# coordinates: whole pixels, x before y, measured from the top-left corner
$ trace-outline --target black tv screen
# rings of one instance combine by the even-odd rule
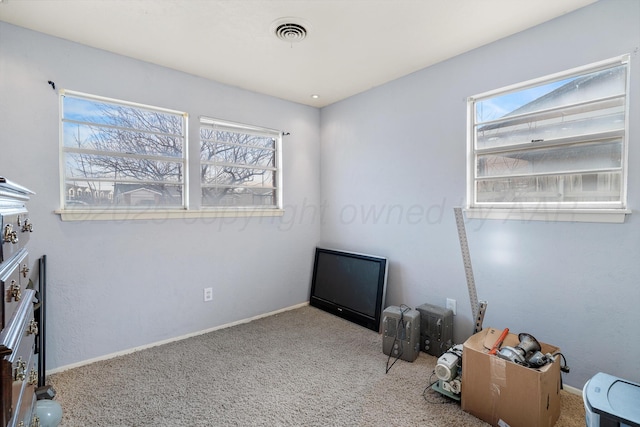
[[[378,332],[384,303],[387,277],[387,259],[382,257],[322,248],[316,248],[312,279],[310,301],[311,305]]]

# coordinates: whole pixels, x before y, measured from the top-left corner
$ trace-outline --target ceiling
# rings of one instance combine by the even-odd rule
[[[316,107],[322,107],[507,36],[521,31],[593,3],[598,0],[0,0],[0,20],[47,34],[178,70],[237,87]],[[298,40],[299,33],[286,33],[284,41],[275,36],[275,25],[290,22],[306,28],[306,38]]]

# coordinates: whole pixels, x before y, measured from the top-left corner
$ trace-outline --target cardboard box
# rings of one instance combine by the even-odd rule
[[[554,426],[560,414],[560,390],[561,386],[560,369],[560,356],[555,361],[537,369],[528,368],[488,353],[502,332],[502,330],[487,328],[467,339],[463,346],[461,406],[463,410],[495,426],[506,427],[549,427]],[[519,343],[518,335],[509,333],[502,345],[516,347]],[[543,354],[558,352],[559,348],[540,342]]]

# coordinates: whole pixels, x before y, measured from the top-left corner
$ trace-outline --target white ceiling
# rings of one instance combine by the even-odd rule
[[[0,0],[0,20],[41,32],[242,88],[317,107],[324,106],[575,10],[598,0]],[[274,37],[272,23],[284,17],[290,17],[307,28],[307,37],[299,42],[286,42]],[[319,99],[312,99],[311,94],[319,94]]]

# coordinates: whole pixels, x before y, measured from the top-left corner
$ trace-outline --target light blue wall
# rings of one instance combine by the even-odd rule
[[[48,287],[47,366],[49,370],[285,308],[307,301],[314,248],[319,238],[319,154],[319,109],[313,108],[233,88],[190,75],[61,40],[0,22],[0,174],[37,192],[29,204],[35,231],[31,237],[31,257],[47,256]],[[58,131],[58,96],[47,83],[49,79],[62,88],[184,111],[190,115],[191,158],[198,158],[198,116],[203,115],[291,132],[284,139],[283,158],[286,214],[280,218],[64,222],[53,211],[59,208]],[[204,287],[213,287],[214,302],[203,303]]]
[[[568,360],[572,373],[563,376],[566,384],[578,387],[599,370],[640,382],[637,357],[640,352],[640,219],[636,210],[640,204],[640,87],[638,49],[640,42],[640,2],[633,0],[602,0],[596,4],[322,109],[321,117],[321,188],[326,207],[321,236],[323,245],[388,256],[390,263],[387,305],[406,304],[413,307],[428,302],[443,306],[447,297],[458,300],[454,338],[461,343],[473,332],[473,322],[453,210],[453,206],[461,206],[465,197],[466,129],[466,98],[482,92],[632,52],[629,165],[629,205],[634,211],[623,224],[566,223],[521,221],[468,221],[466,226],[478,297],[489,302],[484,325],[533,334],[537,339],[560,347]],[[445,43],[447,39],[424,42],[425,53],[432,43]]]
[[[0,23],[0,174],[37,191],[30,204],[35,231],[32,237],[32,257],[47,255],[49,293],[48,366],[49,370],[294,305],[307,300],[313,248],[317,244],[387,256],[391,262],[387,304],[415,306],[427,302],[444,305],[446,296],[458,300],[455,339],[461,343],[473,329],[453,210],[465,198],[466,98],[470,95],[630,52],[632,56],[632,97],[639,92],[640,3],[635,0],[602,0],[596,4],[320,110],[282,101]],[[53,79],[58,87],[187,111],[192,119],[205,115],[289,131],[284,143],[286,215],[282,219],[167,221],[63,222],[52,212],[59,207],[58,135],[58,97],[46,82]],[[623,225],[500,221],[468,221],[467,231],[479,297],[489,302],[485,326],[530,332],[540,340],[562,347],[572,369],[564,383],[579,387],[598,370],[640,381],[635,355],[640,352],[637,327],[640,322],[640,221],[634,212]],[[632,102],[630,122],[630,166],[640,165],[640,113],[637,100]],[[629,205],[635,211],[639,205],[640,171],[631,169],[629,179]],[[202,288],[214,287],[214,303],[202,303]],[[197,142],[196,125],[191,125],[190,138]]]

